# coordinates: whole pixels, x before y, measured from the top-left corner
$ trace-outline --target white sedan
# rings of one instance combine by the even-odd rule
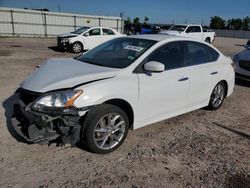
[[[239,79],[243,80],[250,81],[250,39],[245,46],[246,49],[239,53],[234,56],[233,61],[234,59],[235,66],[236,78]]]
[[[92,152],[99,153],[107,153],[115,150],[121,145],[125,138],[129,129],[135,129],[204,107],[215,110],[221,106],[225,98],[232,94],[234,86],[235,77],[231,59],[225,56],[215,48],[207,43],[188,38],[165,35],[138,35],[113,39],[97,47],[74,59],[50,59],[24,81],[17,92],[20,100],[14,106],[13,125],[20,134],[30,142],[39,143],[49,143],[53,140],[64,143],[69,143],[73,145],[79,142],[85,143]]]
[[[73,51],[75,53],[79,53],[83,51],[84,50],[89,50],[101,44],[102,43],[115,38],[118,37],[125,36],[113,29],[105,27],[82,27],[70,33],[68,33],[62,34],[57,37],[57,44],[59,49],[64,49],[64,50],[68,49]]]

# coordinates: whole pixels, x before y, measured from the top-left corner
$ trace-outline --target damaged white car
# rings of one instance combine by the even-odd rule
[[[213,110],[217,109],[222,105],[224,98],[229,96],[233,92],[234,84],[234,71],[232,65],[232,60],[207,43],[186,38],[168,35],[140,35],[113,39],[74,59],[50,59],[28,77],[16,92],[18,100],[14,107],[14,113],[11,122],[19,134],[32,143],[50,144],[50,142],[67,143],[74,145],[79,142],[85,143],[92,152],[99,153],[107,153],[113,151],[119,147],[125,139],[129,129],[134,129],[207,106]]]

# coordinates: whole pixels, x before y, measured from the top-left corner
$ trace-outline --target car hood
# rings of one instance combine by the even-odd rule
[[[183,32],[176,31],[166,30],[168,31],[163,31],[159,33],[161,34],[174,35],[176,35],[181,33]]]
[[[247,50],[243,50],[243,51],[239,53],[234,56],[234,60],[238,61],[241,60],[249,60],[250,62],[250,50],[246,49]]]
[[[71,88],[88,82],[97,81],[97,80],[111,78],[115,76],[120,69],[109,68],[90,64],[73,59],[69,58],[57,58],[55,59],[50,59],[48,60],[31,74],[21,85],[22,88],[28,90],[36,92],[45,92],[62,89]]]
[[[78,36],[78,34],[70,33],[64,33],[57,36],[63,38],[68,38]]]

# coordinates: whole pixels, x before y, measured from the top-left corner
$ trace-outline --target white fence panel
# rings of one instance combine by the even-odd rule
[[[71,27],[59,26],[47,26],[47,35],[50,36],[54,36],[64,33],[70,32],[74,30],[74,27],[70,26]]]
[[[28,23],[33,24],[39,24],[43,25],[43,17],[41,12],[37,13],[21,12],[13,12],[13,17],[14,23],[21,23],[30,24]]]
[[[12,25],[9,23],[2,23],[0,27],[0,33],[5,34],[9,34],[10,32],[11,30],[12,32]]]
[[[63,26],[65,25],[70,26],[74,25],[74,21],[73,16],[67,16],[55,15],[47,14],[46,12],[46,21],[48,25],[63,25]]]
[[[15,32],[16,34],[25,35],[44,35],[44,29],[43,25],[31,25],[33,26],[20,24],[15,24]]]
[[[99,26],[99,20],[98,18],[84,17],[78,17],[77,15],[76,20],[76,25],[77,27],[84,26],[88,26],[90,27],[95,26]]]
[[[8,11],[3,11],[1,12],[0,10],[0,21],[3,22],[11,22],[11,15],[10,11],[6,12]]]
[[[62,13],[50,12],[46,12],[20,9],[0,8],[0,35],[4,35],[21,36],[25,35],[32,36],[54,36],[63,33],[72,31],[79,27],[84,26],[101,26],[110,27],[117,30],[121,32],[123,27],[123,22],[120,17],[102,16],[98,16],[75,14]]]

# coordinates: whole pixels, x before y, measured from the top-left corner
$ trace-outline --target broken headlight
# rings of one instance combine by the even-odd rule
[[[52,93],[50,93],[42,97],[35,101],[31,107],[32,109],[40,111],[44,109],[45,108],[63,108],[72,107],[74,106],[74,102],[82,93],[82,91],[80,90],[68,90],[64,91],[60,91]]]

